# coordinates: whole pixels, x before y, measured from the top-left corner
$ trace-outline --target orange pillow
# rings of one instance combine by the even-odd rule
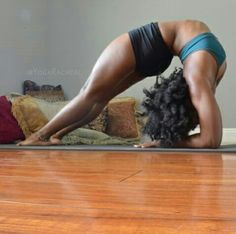
[[[135,114],[136,114],[136,100],[133,98],[115,98],[108,103],[108,123],[107,127],[106,132],[108,135],[120,137],[125,138],[135,138],[140,137],[140,133],[139,128]]]

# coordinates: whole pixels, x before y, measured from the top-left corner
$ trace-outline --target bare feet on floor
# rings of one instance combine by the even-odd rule
[[[55,136],[54,135],[49,138],[51,139],[45,140],[41,140],[39,136],[37,134],[33,134],[25,140],[18,143],[17,145],[20,146],[43,146],[58,145],[62,145],[63,143],[60,139]]]

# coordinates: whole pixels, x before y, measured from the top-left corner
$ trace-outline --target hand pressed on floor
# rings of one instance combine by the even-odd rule
[[[156,147],[160,147],[160,141],[158,141],[154,140],[156,141],[146,142],[141,144],[135,145],[134,146],[134,147],[139,148],[145,148]]]

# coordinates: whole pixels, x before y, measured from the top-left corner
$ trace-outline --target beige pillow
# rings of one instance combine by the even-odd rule
[[[48,101],[37,98],[33,98],[33,99],[37,104],[41,110],[48,120],[51,120],[65,105],[69,103],[69,101],[62,101],[52,102],[48,102]]]
[[[124,138],[135,138],[140,137],[140,133],[139,128],[135,114],[136,114],[136,99],[134,98],[116,98],[112,100],[111,100],[108,105],[108,123],[106,132],[108,135],[121,137]]]
[[[36,132],[44,126],[48,121],[46,117],[40,109],[39,107],[32,97],[28,95],[18,97],[13,100],[12,101],[12,112],[23,132],[25,136],[25,137],[29,137],[31,134]]]
[[[47,102],[47,101],[36,98],[34,98],[35,101],[49,121],[50,120],[65,106],[65,105],[69,103],[69,101],[51,102]],[[81,127],[86,128],[94,130],[101,132],[105,132],[105,131],[107,127],[107,118],[108,120],[107,114],[108,116],[107,108],[104,108],[104,109],[95,120],[84,126]]]
[[[64,136],[62,140],[64,144],[72,145],[77,144],[82,144],[109,145],[133,145],[139,143],[139,139],[135,138],[127,138],[113,137],[106,134],[102,132],[99,132],[94,130],[82,128],[79,128],[68,134]]]

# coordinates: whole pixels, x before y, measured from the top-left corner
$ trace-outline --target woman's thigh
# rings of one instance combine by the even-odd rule
[[[123,34],[108,45],[106,49],[102,53],[98,59],[83,89],[83,91],[88,92],[91,96],[91,94],[101,96],[103,97],[110,96],[111,93],[118,92],[114,90],[121,84],[125,88],[126,86],[129,87],[128,82],[131,80],[126,78],[135,73],[135,64],[136,66],[135,58],[131,42],[128,34]]]

